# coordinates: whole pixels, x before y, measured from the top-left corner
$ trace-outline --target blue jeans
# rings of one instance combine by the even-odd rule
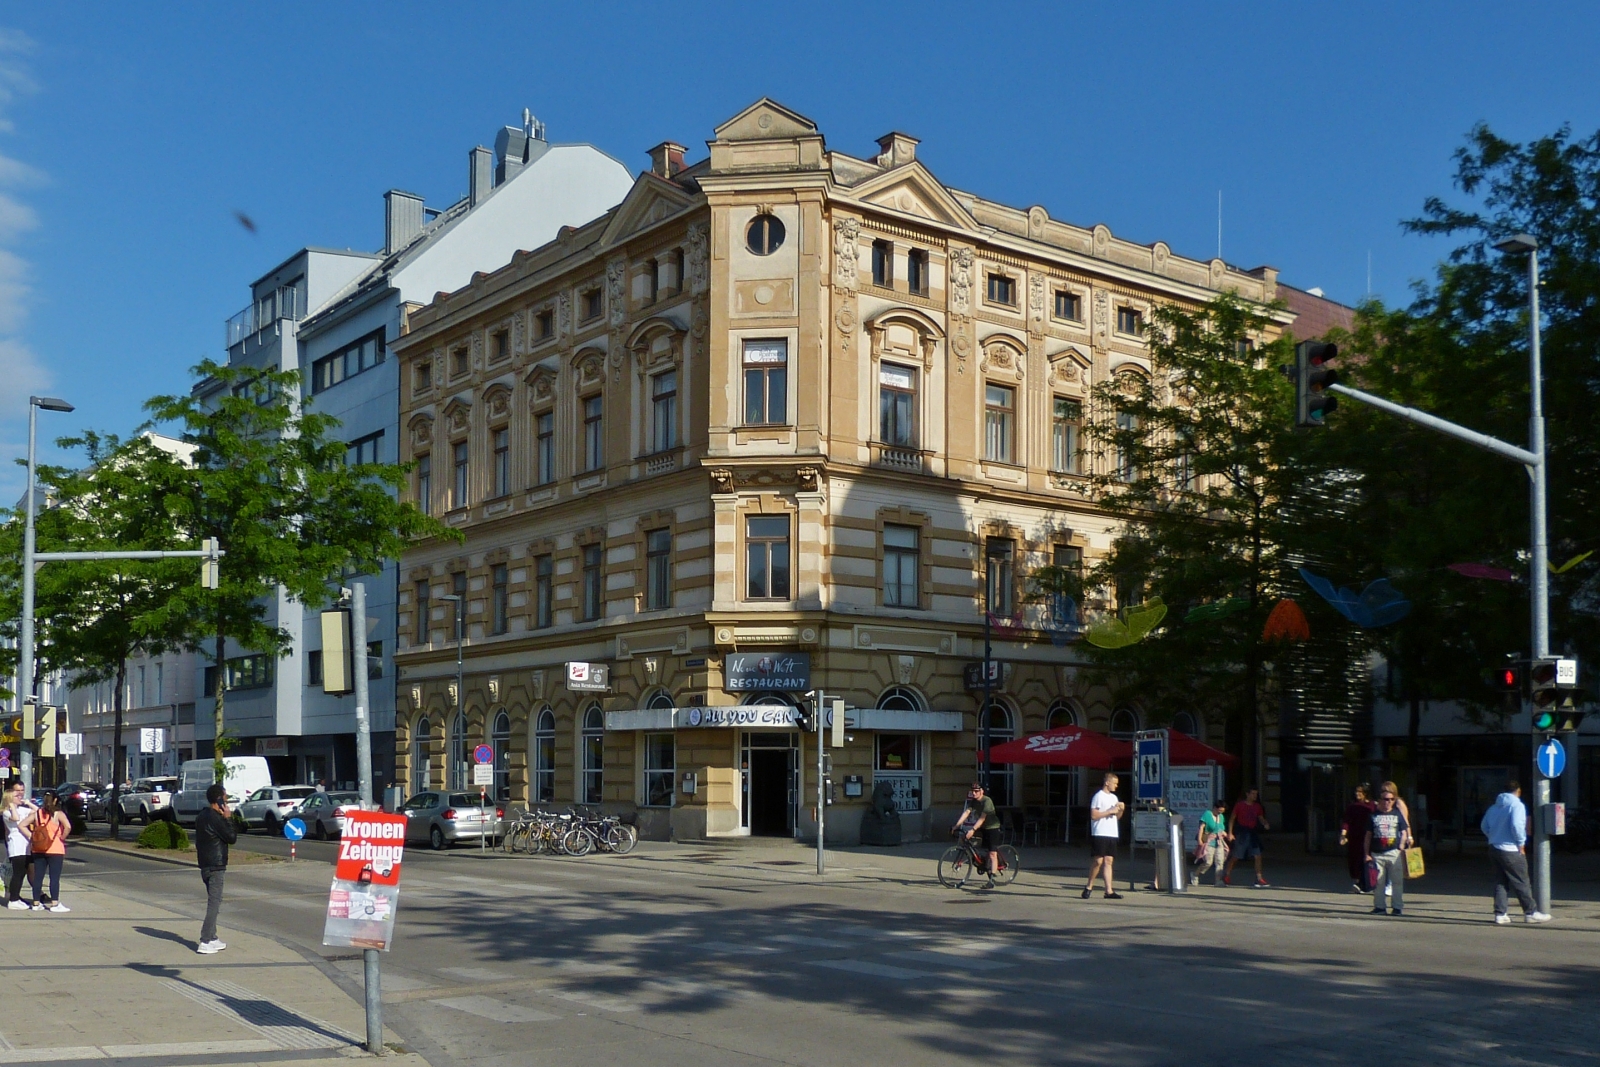
[[[65,856],[61,854],[34,854],[33,859],[31,882],[34,902],[59,902],[60,880]],[[50,893],[46,896],[41,896],[41,891],[47,871],[49,876]]]

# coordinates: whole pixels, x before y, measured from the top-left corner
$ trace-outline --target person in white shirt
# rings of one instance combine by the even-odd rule
[[[1093,796],[1090,807],[1091,827],[1090,839],[1092,860],[1087,884],[1081,895],[1083,899],[1089,899],[1096,877],[1103,871],[1106,899],[1123,899],[1113,886],[1113,864],[1119,837],[1118,821],[1125,811],[1125,804],[1117,798],[1118,775],[1108,773],[1104,776],[1102,789]]]
[[[11,864],[11,875],[6,888],[6,908],[13,910],[31,910],[32,906],[21,899],[22,882],[31,870],[31,849],[30,834],[39,809],[28,801],[24,784],[20,778],[12,781],[6,789],[0,808],[2,813],[7,855]]]

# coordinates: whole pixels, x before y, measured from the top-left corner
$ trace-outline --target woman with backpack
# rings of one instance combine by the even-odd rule
[[[33,856],[32,887],[35,907],[55,913],[66,913],[70,911],[59,899],[60,881],[66,850],[65,843],[71,829],[68,817],[61,809],[59,797],[52,792],[46,794],[43,809],[37,814],[30,832],[30,842]],[[50,892],[47,897],[40,894],[48,871]]]
[[[0,802],[0,822],[5,834],[7,856],[10,862],[11,872],[6,888],[7,908],[13,910],[30,910],[31,906],[21,899],[22,883],[30,868],[30,832],[39,810],[27,800],[23,782],[19,779],[11,782]]]

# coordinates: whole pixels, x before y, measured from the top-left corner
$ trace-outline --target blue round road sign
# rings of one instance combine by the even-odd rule
[[[1552,738],[1538,748],[1536,759],[1536,764],[1541,774],[1547,778],[1556,778],[1562,776],[1567,760],[1567,756],[1563,745],[1559,740]]]
[[[283,823],[283,835],[291,842],[299,841],[306,836],[306,826],[300,818],[292,818]]]
[[[488,764],[493,762],[494,758],[494,753],[492,748],[486,744],[479,744],[474,750],[474,758],[476,763],[481,764]]]

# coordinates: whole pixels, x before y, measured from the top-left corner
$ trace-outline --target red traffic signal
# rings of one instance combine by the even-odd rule
[[[1328,389],[1339,381],[1338,372],[1327,365],[1338,356],[1337,345],[1324,342],[1301,342],[1295,346],[1295,364],[1282,367],[1283,372],[1294,382],[1296,395],[1296,427],[1323,427],[1325,415],[1337,409],[1337,398],[1328,394]]]
[[[1487,670],[1484,675],[1486,681],[1490,686],[1498,691],[1508,693],[1521,691],[1522,685],[1522,668],[1513,664],[1509,664]]]

